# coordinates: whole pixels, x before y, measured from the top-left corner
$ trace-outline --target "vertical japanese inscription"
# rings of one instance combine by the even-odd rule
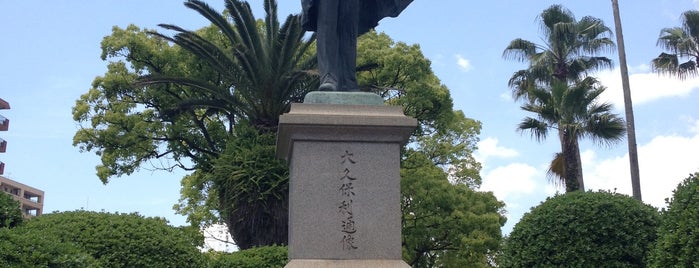
[[[341,219],[340,229],[342,234],[341,242],[343,250],[353,250],[358,248],[355,239],[355,235],[357,231],[355,223],[353,208],[353,199],[355,196],[355,190],[353,184],[357,179],[357,178],[353,176],[351,171],[353,167],[357,162],[354,159],[354,154],[349,151],[345,151],[340,157],[342,169],[340,179],[340,185],[338,189],[340,200],[338,208]]]

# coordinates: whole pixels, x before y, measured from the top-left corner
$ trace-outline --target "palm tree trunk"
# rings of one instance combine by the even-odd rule
[[[581,167],[578,163],[579,158],[580,159],[578,146],[577,141],[577,137],[567,131],[563,130],[562,137],[562,152],[564,157],[565,163],[565,180],[566,192],[571,192],[575,191],[580,190],[580,181],[583,179],[579,176],[581,173]]]
[[[629,155],[631,179],[632,185],[633,197],[640,201],[641,199],[640,179],[638,159],[634,120],[628,72],[623,35],[618,4],[618,0],[612,0],[613,12],[614,14],[617,42],[621,73],[625,107],[625,112],[627,127],[627,135]]]
[[[578,190],[585,191],[583,172],[580,151],[579,142],[577,137],[573,139],[574,145],[573,149],[576,160],[576,165],[577,163],[576,170],[577,174],[576,175],[578,186]]]

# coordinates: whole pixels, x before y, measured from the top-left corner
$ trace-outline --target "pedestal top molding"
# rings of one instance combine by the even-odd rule
[[[331,141],[393,142],[402,144],[406,143],[417,125],[417,119],[405,116],[401,106],[369,105],[351,105],[295,103],[291,105],[290,112],[280,116],[277,145],[277,156],[283,159],[287,159],[295,141],[300,140]]]

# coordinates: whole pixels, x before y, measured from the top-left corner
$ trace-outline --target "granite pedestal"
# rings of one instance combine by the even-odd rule
[[[402,259],[401,253],[400,198],[400,151],[417,124],[416,120],[404,115],[401,106],[305,103],[292,105],[290,112],[280,117],[277,151],[279,157],[287,160],[290,166],[289,227],[289,268],[338,267],[409,267]]]

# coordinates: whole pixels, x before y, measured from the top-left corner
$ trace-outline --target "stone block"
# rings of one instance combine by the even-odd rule
[[[294,104],[289,113],[281,116],[278,136],[277,155],[290,163],[290,174],[289,257],[291,261],[287,267],[408,267],[401,259],[400,210],[400,151],[417,124],[416,120],[405,116],[401,107],[372,105]]]

